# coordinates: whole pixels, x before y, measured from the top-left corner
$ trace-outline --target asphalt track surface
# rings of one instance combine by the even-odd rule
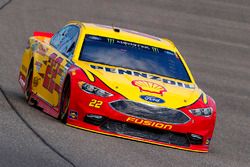
[[[105,166],[109,167],[128,166],[145,167],[198,166],[219,167],[238,166],[245,167],[250,166],[250,72],[250,0],[244,0],[143,0],[124,1],[112,0],[71,0],[54,1],[48,0],[14,0],[3,6],[9,0],[0,0],[0,84],[1,88],[0,97],[0,167],[11,166],[87,166],[94,167]],[[72,128],[64,125],[55,119],[26,104],[24,98],[17,81],[18,71],[23,50],[26,45],[26,41],[33,31],[50,31],[54,32],[70,20],[76,20],[113,25],[136,30],[172,39],[180,50],[188,63],[199,86],[217,101],[217,120],[216,127],[209,153],[197,153],[189,152],[106,136]]]

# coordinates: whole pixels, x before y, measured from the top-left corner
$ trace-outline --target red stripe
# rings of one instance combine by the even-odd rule
[[[39,31],[33,33],[34,36],[40,36],[47,37],[51,38],[54,34],[50,32],[37,32]]]

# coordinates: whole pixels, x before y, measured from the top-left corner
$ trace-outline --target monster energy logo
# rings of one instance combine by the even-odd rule
[[[114,39],[110,38],[107,38],[108,42],[108,43],[113,44],[114,44]]]
[[[155,52],[159,53],[159,49],[158,48],[152,47],[153,52]]]

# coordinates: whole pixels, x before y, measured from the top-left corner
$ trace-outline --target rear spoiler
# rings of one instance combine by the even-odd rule
[[[33,36],[39,36],[51,38],[54,34],[50,32],[41,32],[37,31],[33,33]]]

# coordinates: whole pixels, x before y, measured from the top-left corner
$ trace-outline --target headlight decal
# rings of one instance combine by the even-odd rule
[[[212,111],[213,111],[211,107],[207,107],[209,108],[203,108],[191,109],[189,110],[193,115],[198,116],[207,116],[207,117],[212,115]]]
[[[98,96],[105,97],[110,97],[114,95],[102,89],[91,84],[86,83],[86,82],[81,81],[79,82],[78,83],[78,84],[80,88],[81,89],[87,93],[92,94],[94,94]]]
[[[181,110],[185,110],[194,116],[198,116],[209,117],[213,115],[214,109],[213,104],[212,106],[209,102],[208,96],[205,93],[201,93],[200,97],[193,103],[187,106],[185,106],[177,109]],[[205,100],[204,98],[205,95]],[[206,104],[205,102],[206,100]]]

